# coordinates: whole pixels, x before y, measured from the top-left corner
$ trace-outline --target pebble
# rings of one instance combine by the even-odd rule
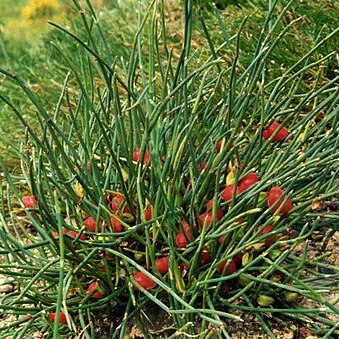
[[[14,279],[12,278],[1,277],[0,280],[0,293],[5,293],[3,294],[9,293],[14,291],[14,287],[13,283],[12,283]]]

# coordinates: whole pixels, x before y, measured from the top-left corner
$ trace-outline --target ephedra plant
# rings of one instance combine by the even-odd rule
[[[295,22],[281,29],[280,22],[288,8],[276,11],[279,1],[272,2],[250,64],[239,65],[241,31],[222,46],[215,45],[203,17],[195,21],[195,6],[188,0],[184,4],[184,36],[179,52],[167,35],[164,1],[151,1],[146,9],[138,4],[138,27],[128,61],[115,59],[100,22],[88,0],[84,9],[74,0],[86,32],[85,36],[52,24],[84,49],[79,63],[61,44],[54,46],[69,69],[53,113],[47,111],[22,78],[2,68],[2,73],[17,84],[35,106],[40,127],[34,130],[7,97],[0,96],[25,127],[26,139],[19,149],[22,175],[11,175],[2,161],[1,227],[0,232],[1,274],[14,279],[15,290],[1,297],[1,315],[15,315],[15,320],[0,329],[1,335],[19,338],[40,333],[48,337],[98,337],[104,321],[106,338],[124,338],[138,315],[156,307],[166,313],[171,325],[164,332],[169,336],[231,337],[230,322],[242,321],[241,313],[252,312],[260,323],[263,333],[274,338],[268,314],[283,327],[291,320],[326,338],[334,337],[336,331],[338,267],[326,265],[326,242],[338,221],[338,216],[322,209],[320,205],[338,194],[338,77],[320,82],[322,66],[335,57],[334,52],[314,60],[318,49],[338,31],[315,43],[306,55],[276,78],[269,78],[269,55]],[[200,23],[204,26],[210,57],[202,59],[191,47],[192,35]],[[324,254],[313,258],[308,257],[308,240],[316,230],[324,233]],[[220,55],[226,45],[235,47],[229,49],[230,64]],[[314,76],[314,86],[305,92],[303,82]],[[321,273],[325,265],[329,273]]]

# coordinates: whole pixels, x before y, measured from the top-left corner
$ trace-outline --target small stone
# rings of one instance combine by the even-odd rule
[[[13,278],[0,278],[0,293],[9,293],[14,291],[14,285],[12,284]]]
[[[0,293],[8,293],[13,292],[14,288],[13,285],[7,284],[3,285],[0,285]]]

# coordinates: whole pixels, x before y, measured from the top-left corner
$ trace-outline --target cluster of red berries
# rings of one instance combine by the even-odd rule
[[[267,128],[263,131],[263,134],[262,134],[265,139],[270,139],[273,134],[275,134],[273,137],[273,141],[281,142],[285,140],[288,137],[289,133],[288,129],[285,127],[281,127],[279,123],[275,121]]]
[[[101,232],[103,227],[107,228],[116,233],[121,233],[124,229],[122,218],[124,214],[131,212],[123,194],[117,193],[112,196],[107,194],[104,197],[105,203],[109,206],[112,213],[109,224],[106,222],[102,221],[97,222],[93,216],[89,216],[84,219],[83,224],[86,230],[90,232]],[[88,294],[90,299],[100,299],[105,297],[105,290],[98,281],[93,281],[88,286],[85,292]],[[141,272],[135,272],[134,277],[135,282],[147,289],[153,288],[156,284],[149,278]],[[32,195],[22,196],[22,202],[25,208],[32,210],[38,208],[38,201],[35,196]],[[163,257],[156,260],[155,265],[160,274],[165,274],[168,270],[168,257]],[[63,234],[74,239],[77,238],[83,241],[88,239],[85,233],[80,233],[74,230],[70,230],[63,227]],[[147,221],[152,220],[152,207],[149,203],[143,212],[143,219]],[[141,151],[139,147],[133,153],[132,160],[139,163],[141,156]],[[67,324],[66,314],[60,311],[59,320],[59,324]],[[143,155],[143,163],[147,165],[150,161],[150,153],[146,150]],[[48,316],[51,321],[55,323],[56,317],[56,312],[51,312]],[[59,236],[58,232],[52,232],[52,235],[56,240]],[[100,267],[100,271],[103,272],[104,268]],[[75,249],[73,245],[71,245],[71,249]]]
[[[130,209],[123,194],[117,193],[113,196],[105,195],[104,200],[110,207],[112,214],[109,225],[105,222],[99,222],[91,216],[86,217],[83,224],[87,231],[92,232],[101,232],[103,227],[108,227],[112,231],[118,233],[122,232],[125,228],[122,220],[122,216],[127,213],[134,213]],[[271,212],[281,215],[287,214],[292,209],[292,201],[280,187],[272,187],[268,193],[267,202],[267,206],[271,208]],[[229,203],[238,195],[249,189],[254,185],[260,181],[257,173],[251,172],[241,179],[237,185],[231,184],[226,186],[221,193],[221,197],[224,202]],[[208,228],[223,218],[224,212],[220,206],[214,206],[215,200],[209,200],[205,206],[205,212],[198,216],[200,227],[204,227]],[[189,225],[186,220],[182,220],[179,226],[180,231],[176,234],[175,241],[176,246],[181,249],[185,249],[190,242],[194,240],[194,236],[197,232],[198,228],[195,224]],[[278,122],[273,122],[268,128],[263,131],[263,138],[279,142],[286,139],[290,132],[285,127],[281,127]],[[233,259],[224,261],[219,264],[217,271],[221,274],[228,275],[232,275],[242,263],[242,253],[238,253]],[[140,286],[148,291],[158,286],[156,282],[143,272],[138,271],[133,274],[133,283],[137,289]],[[106,293],[97,280],[89,284],[86,291],[90,298],[95,299],[100,299],[105,297]],[[134,149],[132,157],[133,161],[138,163],[142,161],[143,165],[149,165],[152,157],[147,149],[141,153],[141,148]],[[164,275],[169,271],[169,256],[165,255],[158,258],[154,261],[155,267],[159,274]],[[25,196],[21,198],[25,208],[34,209],[38,207],[38,200],[33,196]],[[211,260],[209,249],[205,248],[200,252],[199,265],[202,266],[208,264]],[[87,237],[84,233],[80,234],[73,230],[64,229],[64,234],[70,237],[86,241]],[[153,219],[153,208],[151,204],[148,204],[143,212],[142,220],[149,221]],[[61,324],[67,324],[66,316],[62,311],[59,316],[59,320]],[[261,233],[264,235],[272,231],[273,226],[268,224]],[[190,267],[187,263],[182,262],[179,268],[183,271]],[[223,144],[221,139],[216,144],[217,151],[220,152]],[[56,313],[49,313],[49,317],[51,321],[55,321]],[[218,239],[219,246],[223,243],[224,237]],[[203,163],[200,169],[205,169],[207,164]],[[269,238],[266,242],[267,246],[271,245]],[[53,236],[58,238],[58,234],[54,231]],[[239,220],[240,224],[244,220]]]

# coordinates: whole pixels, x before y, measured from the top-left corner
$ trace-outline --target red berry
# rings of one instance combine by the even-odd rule
[[[146,221],[150,221],[153,217],[153,206],[149,204],[148,204],[145,209],[144,212],[144,216]]]
[[[221,245],[225,239],[225,236],[222,236],[218,238],[218,244]]]
[[[210,262],[210,254],[209,250],[206,249],[202,251],[200,255],[199,261],[199,265],[202,266]]]
[[[78,232],[71,230],[68,230],[64,231],[64,233],[65,234],[73,238],[77,238],[79,233],[80,232]],[[86,240],[87,238],[85,234],[81,234],[79,238],[81,240]]]
[[[280,126],[281,125],[277,122],[273,122],[270,126],[263,131],[263,136],[265,139],[269,139],[273,134]],[[274,141],[280,142],[286,139],[289,134],[289,132],[287,128],[286,127],[282,127],[279,131],[273,138]]]
[[[141,152],[141,148],[136,148],[133,153],[133,161],[138,162],[140,161]],[[143,161],[144,164],[148,164],[150,161],[150,155],[149,151],[145,150],[144,154]]]
[[[189,265],[187,263],[183,262],[181,262],[179,266],[179,268],[181,271],[184,276],[189,269]]]
[[[241,192],[247,189],[259,181],[259,178],[257,174],[252,172],[250,173],[249,173],[239,182],[238,186]]]
[[[91,216],[87,217],[84,221],[84,225],[88,231],[93,232],[95,232],[96,228],[96,223],[95,219]]]
[[[222,193],[222,197],[224,201],[229,201],[233,199],[234,191],[234,186],[235,185],[231,184],[227,186],[226,187]],[[236,195],[240,193],[240,191],[238,187],[236,189]]]
[[[271,232],[272,228],[273,228],[272,225],[268,225],[263,229],[262,234],[264,235],[270,232]]]
[[[184,233],[188,239],[192,239],[191,231],[191,227],[190,226],[187,222],[188,221],[182,220],[181,223],[181,227],[183,231],[183,235]],[[196,231],[196,225],[193,225],[192,229],[194,230],[195,229]]]
[[[206,204],[206,211],[211,212],[213,211],[214,202],[213,200],[209,200]],[[216,219],[217,221],[221,220],[224,214],[221,208],[219,207],[217,207],[217,212]]]
[[[94,299],[100,299],[104,297],[105,296],[102,292],[97,281],[93,281],[88,287],[86,291],[86,295],[87,294],[94,293],[92,294],[91,294],[91,298]],[[96,292],[93,293],[93,291],[94,291]]]
[[[223,139],[219,139],[221,140],[218,140],[215,146],[218,153],[219,152],[221,151],[221,149],[223,141]]]
[[[218,271],[221,275],[224,271],[224,269],[226,265],[227,263],[228,265],[224,274],[226,275],[230,275],[236,272],[236,265],[234,260],[229,261],[231,262],[225,261],[221,262],[221,263],[218,268]]]
[[[32,195],[28,196],[23,196],[21,199],[23,203],[26,208],[33,208],[37,207],[38,203],[37,199]]]
[[[115,212],[124,212],[124,210],[122,210],[123,206],[125,202],[125,200],[124,196],[120,195],[116,195],[112,197],[111,202],[111,209]]]
[[[238,220],[238,224],[240,224],[244,222],[244,217],[240,217]]]
[[[108,194],[104,194],[104,195],[103,197],[105,202],[108,206],[111,202],[111,196]]]
[[[268,128],[264,130],[263,130],[262,134],[263,138],[267,140],[267,138],[268,140],[271,134],[272,134]]]
[[[142,272],[137,272],[135,273],[134,274],[134,280],[142,287],[147,290],[150,290],[156,287],[157,285],[158,284]]]
[[[67,323],[67,321],[65,313],[61,312],[59,314],[59,323],[62,324],[66,325]],[[48,314],[49,319],[54,323],[56,321],[57,313],[52,312]]]
[[[214,204],[214,200],[212,199],[208,201],[207,200],[206,207],[206,211],[211,211],[213,208]]]
[[[218,207],[217,212],[216,218],[218,221],[221,220],[224,215],[224,214],[221,208],[219,208]]]
[[[123,231],[124,229],[124,228],[120,221],[115,218],[111,217],[113,218],[110,219],[113,227],[114,232],[118,233]]]
[[[286,195],[284,191],[279,187],[272,187],[268,194],[267,206],[270,207],[276,203],[279,199],[279,201],[272,210],[272,213],[275,213],[279,208],[279,214],[282,215],[287,214],[292,208],[292,202],[291,198],[287,198],[287,201],[286,199]]]
[[[182,233],[178,233],[176,237],[176,240],[175,241],[178,248],[186,248],[187,246],[187,241],[185,235]]]
[[[163,275],[167,273],[169,269],[169,257],[162,257],[155,260],[155,265],[160,274]]]
[[[102,265],[104,264],[99,264],[99,271],[102,273],[108,274],[109,270],[109,267],[107,266]]]
[[[141,149],[140,148],[136,148],[133,152],[133,153],[132,157],[133,161],[137,162],[139,161],[140,153]]]
[[[60,238],[59,237],[59,233],[56,231],[55,231],[51,233],[51,236],[56,239]]]
[[[213,221],[213,216],[212,212],[207,212],[200,215],[199,216],[199,220],[201,225],[205,227],[210,227],[212,225]]]
[[[207,162],[201,162],[198,168],[198,171],[200,171],[204,170],[207,166],[208,165]]]
[[[114,259],[114,256],[110,254],[100,251],[98,254],[99,259],[100,258],[104,258],[108,260],[110,260]]]

